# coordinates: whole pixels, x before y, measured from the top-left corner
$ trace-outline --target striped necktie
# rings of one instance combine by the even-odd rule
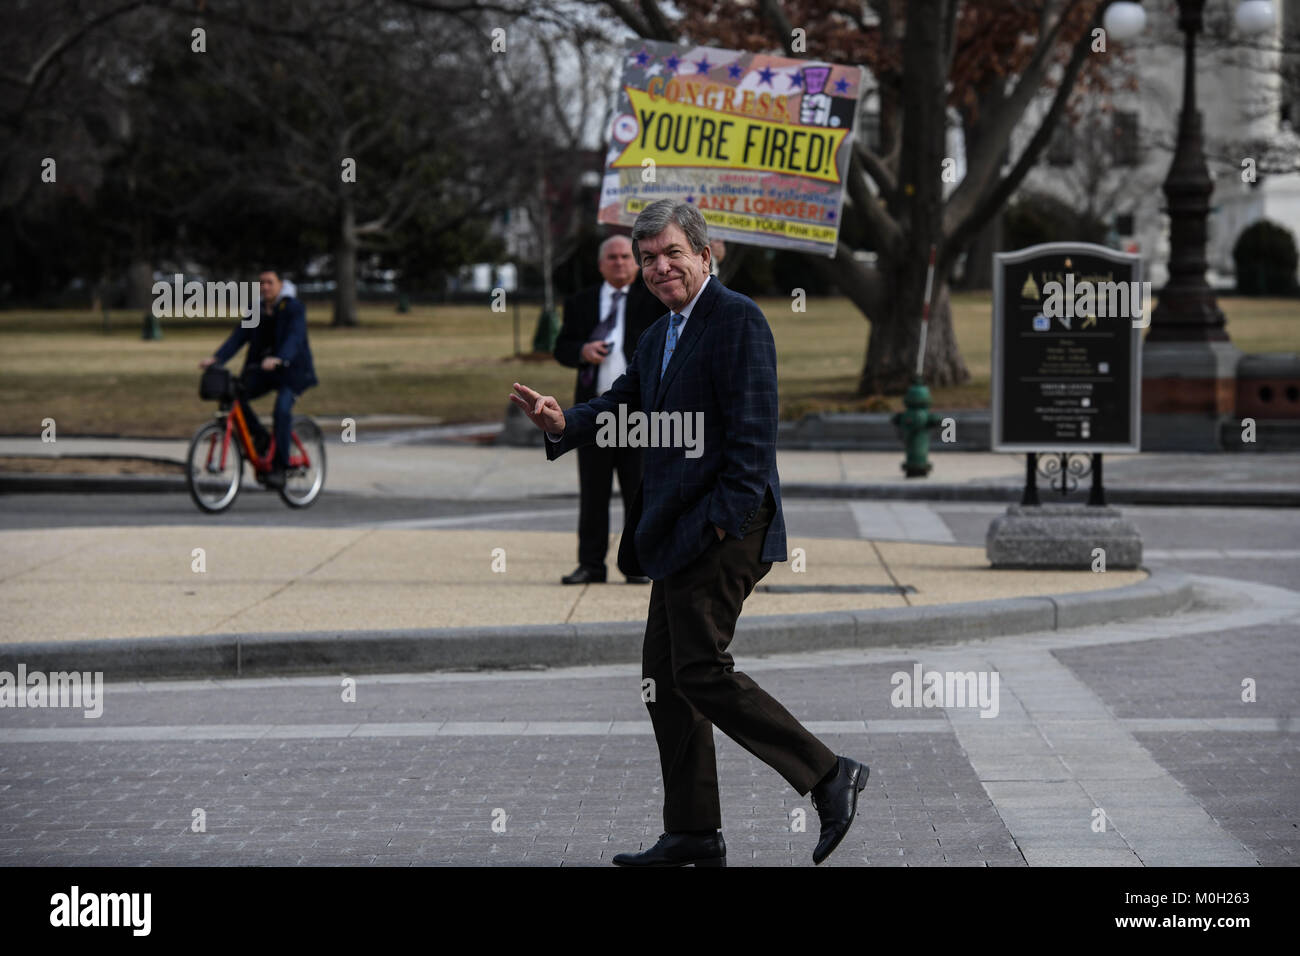
[[[588,341],[604,342],[617,326],[619,306],[623,296],[627,293],[622,290],[615,290],[611,297],[611,305],[609,313],[606,318],[597,324],[589,335]],[[596,366],[587,364],[583,367],[579,375],[580,382],[584,386],[591,386],[596,382],[597,372]]]
[[[668,366],[677,343],[679,326],[685,320],[685,316],[677,313],[671,313],[671,324],[668,333],[661,368],[661,379]]]

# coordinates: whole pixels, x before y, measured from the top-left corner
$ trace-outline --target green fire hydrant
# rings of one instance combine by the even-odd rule
[[[926,477],[933,467],[928,460],[930,430],[939,426],[941,419],[930,411],[932,395],[919,376],[908,389],[904,397],[905,411],[896,413],[890,421],[902,430],[905,447],[905,460],[902,466],[906,477]]]

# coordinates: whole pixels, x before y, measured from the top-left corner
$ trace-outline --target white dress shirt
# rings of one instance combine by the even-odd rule
[[[627,364],[623,349],[626,332],[626,319],[628,295],[631,289],[631,283],[617,291],[608,281],[604,281],[600,288],[598,321],[602,321],[608,316],[615,291],[623,292],[619,303],[615,326],[604,341],[612,343],[610,350],[602,363],[595,368],[597,373],[595,382],[596,394],[602,394],[610,389],[612,385],[626,370]]]
[[[684,319],[678,326],[678,343],[690,318],[691,312],[711,277],[706,275],[699,289],[695,295],[677,314],[683,315]],[[612,376],[607,384],[601,384],[605,381],[598,376],[597,383],[597,394],[603,394],[612,384],[618,376]],[[601,304],[603,309],[608,309],[608,301],[605,297],[607,288],[612,296],[612,287],[604,282],[601,292]],[[547,440],[554,442],[562,441],[562,435],[555,435],[545,432]],[[609,357],[598,368],[603,371],[609,363]],[[623,324],[621,315],[618,328],[620,335]],[[619,374],[626,370],[626,361],[622,360],[622,369]],[[660,357],[660,365],[662,365],[662,351]],[[618,344],[621,350],[621,337]],[[671,316],[670,318],[670,330],[671,328]],[[622,359],[621,351],[619,358]],[[625,296],[624,305],[626,300]]]
[[[678,313],[685,317],[683,321],[678,325],[678,341],[680,342],[681,337],[689,320],[691,312],[711,277],[712,276],[706,275],[699,289],[695,295]]]

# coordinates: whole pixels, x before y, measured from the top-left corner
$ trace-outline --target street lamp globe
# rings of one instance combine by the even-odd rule
[[[1106,9],[1103,18],[1103,24],[1108,36],[1117,41],[1126,41],[1137,37],[1144,28],[1147,19],[1140,3],[1121,1],[1110,4]]]
[[[1270,32],[1274,24],[1274,12],[1272,3],[1267,0],[1245,0],[1237,6],[1235,14],[1235,22],[1238,30],[1244,35],[1256,35]]]

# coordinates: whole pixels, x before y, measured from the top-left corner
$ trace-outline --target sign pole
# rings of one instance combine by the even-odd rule
[[[916,366],[916,377],[919,382],[922,378],[923,366],[927,337],[936,253],[936,246],[932,244],[930,249],[919,341]]]
[[[935,265],[936,247],[931,244],[914,381],[906,391],[904,397],[905,411],[894,414],[892,421],[900,430],[905,446],[905,458],[903,469],[907,477],[926,477],[933,467],[928,460],[929,440],[929,430],[939,425],[941,421],[931,411],[931,397],[922,377]]]

